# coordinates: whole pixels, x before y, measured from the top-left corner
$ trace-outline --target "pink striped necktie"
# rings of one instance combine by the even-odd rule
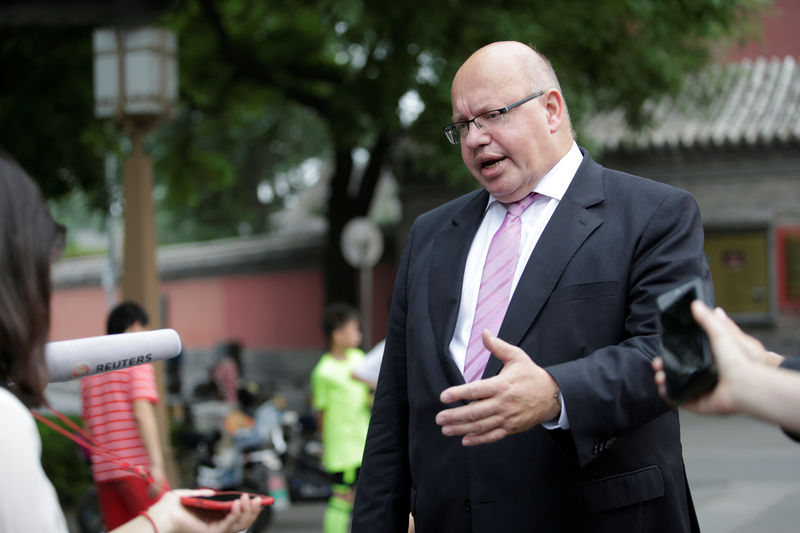
[[[532,193],[519,201],[503,205],[508,210],[500,227],[494,235],[489,247],[483,270],[476,309],[467,350],[463,375],[467,383],[480,378],[484,371],[490,355],[482,341],[482,331],[487,328],[493,335],[497,335],[509,303],[514,275],[519,253],[521,234],[521,215],[530,205],[538,193]]]

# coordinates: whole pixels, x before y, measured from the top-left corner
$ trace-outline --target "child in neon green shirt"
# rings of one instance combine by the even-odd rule
[[[352,376],[354,366],[366,356],[360,348],[361,338],[358,310],[346,304],[331,304],[325,311],[322,325],[328,344],[328,352],[324,353],[312,372],[311,383],[314,407],[317,411],[318,426],[322,431],[323,453],[323,463],[326,469],[333,477],[333,493],[324,517],[324,533],[346,533],[348,529],[356,481],[363,454],[369,422],[369,387]]]

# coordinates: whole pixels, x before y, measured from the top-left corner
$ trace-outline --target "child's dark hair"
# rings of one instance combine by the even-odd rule
[[[142,326],[146,326],[148,322],[148,316],[145,310],[138,304],[134,302],[127,301],[119,304],[110,312],[107,321],[107,334],[114,334],[123,333],[138,321]]]
[[[219,343],[215,349],[214,353],[216,361],[219,361],[226,357],[230,357],[235,363],[237,368],[241,373],[242,367],[241,358],[242,352],[242,344],[236,340],[226,340]]]
[[[338,329],[351,320],[360,320],[360,315],[358,309],[347,303],[339,302],[328,305],[324,310],[322,322],[322,329],[325,336],[326,343],[330,345],[333,332]]]

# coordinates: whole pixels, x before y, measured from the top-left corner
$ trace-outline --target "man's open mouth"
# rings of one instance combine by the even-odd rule
[[[481,168],[486,169],[488,169],[496,167],[504,158],[499,158],[495,159],[488,159],[480,163]]]

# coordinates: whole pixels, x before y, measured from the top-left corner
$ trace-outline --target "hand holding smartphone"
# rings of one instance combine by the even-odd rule
[[[690,307],[695,298],[706,302],[702,280],[695,278],[677,288],[661,295],[657,300],[657,306],[659,310],[658,324],[661,341],[660,354],[664,362],[667,396],[677,403],[681,403],[713,389],[717,382],[717,373],[706,334],[694,319]]]
[[[184,506],[199,509],[218,511],[230,511],[235,501],[239,500],[244,493],[239,491],[221,491],[207,496],[181,496],[181,502]],[[274,498],[270,496],[252,493],[246,493],[252,498],[258,497],[262,498],[261,506],[271,506],[274,502]]]

